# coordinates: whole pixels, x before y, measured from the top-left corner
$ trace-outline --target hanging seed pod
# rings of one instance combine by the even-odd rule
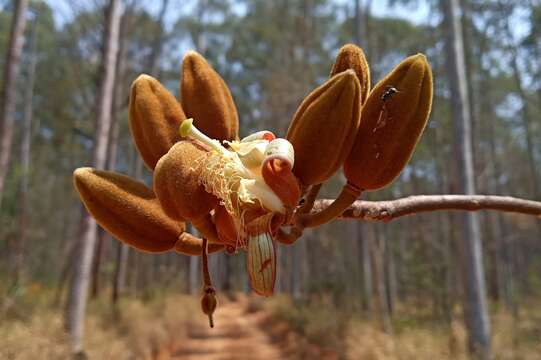
[[[233,140],[237,138],[238,134],[238,114],[232,96],[228,87],[220,76],[207,62],[201,55],[194,51],[190,51],[185,55],[182,66],[181,93],[181,99],[182,105],[187,115],[194,118],[195,125],[204,133],[211,138],[221,140]]]
[[[361,116],[362,120],[355,143],[344,165],[344,172],[348,182],[363,191],[368,190],[377,190],[391,183],[400,173],[410,158],[428,120],[432,101],[432,75],[430,67],[424,55],[418,54],[404,60],[382,80],[374,88],[362,110]]]
[[[154,190],[161,205],[166,214],[173,219],[185,219],[193,222],[203,218],[217,205],[219,199],[205,191],[204,187],[198,183],[199,174],[197,173],[195,164],[205,154],[205,150],[195,143],[188,140],[177,142],[168,153],[161,158],[157,164],[154,173]]]
[[[140,250],[151,252],[160,252],[167,251],[173,248],[179,236],[184,230],[184,224],[180,217],[175,221],[166,216],[152,190],[141,183],[121,174],[89,168],[80,168],[74,171],[74,184],[86,208],[101,226],[119,240]],[[201,243],[193,243],[193,247],[197,247],[195,254],[199,255],[201,250]]]
[[[370,73],[369,66],[364,53],[361,48],[353,44],[345,44],[339,51],[332,69],[331,72],[331,77],[348,69],[352,69],[356,74],[360,84],[361,93],[360,97],[361,105],[363,105],[366,101],[370,92]]]
[[[353,70],[349,70],[334,76],[324,84],[313,91],[302,103],[296,113],[285,137],[292,143],[295,153],[295,165],[292,171],[305,187],[322,183],[332,176],[342,165],[353,144],[359,126],[360,116],[360,87],[359,82]]]
[[[178,133],[178,128],[180,124],[186,117],[180,105],[173,95],[155,79],[147,75],[140,75],[133,83],[131,89],[129,111],[129,122],[131,131],[136,145],[144,161],[150,169],[154,169],[157,162],[171,147],[174,143],[181,139]]]
[[[248,241],[247,267],[251,288],[258,294],[264,296],[269,296],[273,294],[274,287],[276,279],[276,251],[274,242],[269,229],[252,237]],[[269,215],[265,225],[268,229],[270,226],[270,222],[272,218],[272,214]]]

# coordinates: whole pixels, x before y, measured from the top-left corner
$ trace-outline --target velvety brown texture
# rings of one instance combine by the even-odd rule
[[[353,44],[345,44],[340,50],[337,56],[331,72],[331,77],[339,73],[350,69],[354,70],[359,80],[361,91],[361,105],[365,103],[370,92],[370,73],[369,66],[364,53],[361,48]]]
[[[304,186],[322,183],[328,179],[340,168],[351,149],[358,130],[360,118],[360,85],[354,70],[349,70],[334,76],[307,96],[298,109],[288,130],[286,138],[292,143],[295,153],[295,163],[293,172],[299,179]]]
[[[190,51],[185,55],[182,66],[181,93],[181,99],[182,105],[187,115],[194,119],[194,125],[209,137],[221,140],[232,140],[238,138],[238,114],[232,96],[228,87],[220,76],[206,61],[201,55],[194,51]]]
[[[361,123],[354,146],[344,165],[344,172],[349,182],[363,190],[376,190],[389,184],[398,176],[410,158],[428,120],[432,101],[432,75],[430,67],[424,55],[418,54],[404,60],[374,88],[362,110]],[[392,86],[399,91],[383,102],[382,96],[388,86]]]
[[[89,168],[80,168],[74,171],[74,184],[85,206],[99,224],[116,238],[140,250],[152,252],[162,252],[172,249],[183,231],[185,226],[183,222],[173,220],[166,216],[152,190],[141,183],[121,174]],[[199,247],[199,254],[195,250],[189,253],[200,255],[201,245],[194,242],[191,248]]]
[[[196,166],[196,161],[204,155],[204,151],[189,140],[185,140],[177,143],[160,159],[156,166],[154,173],[154,190],[165,213],[170,217],[174,219],[186,219],[193,222],[202,218],[210,212],[218,203],[218,199],[213,195],[206,192],[203,186],[198,184],[198,174],[194,169]]]
[[[178,131],[180,124],[186,117],[180,105],[173,95],[155,79],[147,75],[140,75],[133,83],[131,89],[129,111],[129,122],[131,131],[136,145],[144,161],[150,169],[154,169],[157,162],[169,149],[172,145],[180,139]]]

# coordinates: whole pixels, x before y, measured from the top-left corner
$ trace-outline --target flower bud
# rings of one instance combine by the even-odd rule
[[[179,236],[184,230],[184,223],[170,219],[163,211],[152,190],[141,183],[121,174],[89,168],[80,168],[74,171],[74,184],[86,208],[101,226],[119,240],[140,250],[151,252],[160,252],[167,251],[173,248]],[[199,255],[201,251],[201,244],[193,244],[193,248],[199,245],[199,249],[194,249],[193,254]]]
[[[222,140],[232,140],[237,138],[238,130],[238,114],[231,94],[229,89],[222,78],[207,62],[201,55],[194,51],[190,51],[185,55],[182,66],[181,93],[181,100],[183,108],[188,116],[194,118],[194,125],[211,138]]]
[[[178,128],[181,123],[186,117],[180,105],[173,95],[155,79],[147,75],[140,75],[133,83],[131,89],[129,109],[129,121],[130,127],[136,146],[145,162],[150,169],[154,169],[157,162],[170,148],[177,141],[181,139],[178,133]]]
[[[209,325],[212,329],[214,327],[213,314],[217,306],[217,302],[214,287],[207,285],[204,289],[204,294],[201,300],[201,306],[203,313],[207,315],[209,319]]]
[[[361,95],[361,106],[365,103],[370,91],[370,73],[369,66],[364,53],[361,48],[353,44],[345,44],[339,51],[332,69],[331,72],[331,77],[339,73],[350,69],[354,70],[360,83]]]
[[[184,219],[192,221],[201,219],[211,211],[218,203],[218,199],[213,195],[205,191],[204,187],[198,182],[199,176],[196,164],[206,152],[201,147],[192,141],[186,140],[177,143],[170,149],[168,153],[161,158],[157,164],[154,173],[154,190],[159,201],[163,209],[168,216],[174,219]]]
[[[322,183],[332,176],[342,165],[352,146],[359,126],[360,116],[360,85],[354,70],[348,70],[334,76],[307,96],[298,109],[288,130],[287,139],[293,144],[295,155],[295,164],[292,171],[305,187]]]
[[[432,75],[430,67],[424,55],[418,54],[404,60],[382,80],[378,83],[371,93],[362,110],[361,122],[355,143],[344,165],[344,172],[348,182],[363,191],[380,189],[393,181],[400,173],[410,158],[428,120],[432,101]]]

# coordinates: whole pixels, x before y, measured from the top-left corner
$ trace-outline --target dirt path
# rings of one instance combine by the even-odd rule
[[[188,338],[173,351],[171,359],[200,360],[235,360],[239,359],[264,360],[283,359],[277,346],[273,344],[263,330],[258,327],[259,319],[265,315],[260,312],[252,313],[246,313],[246,302],[232,302],[224,304],[220,304],[215,313],[215,327],[210,329],[206,318],[201,317],[201,321],[190,330]]]

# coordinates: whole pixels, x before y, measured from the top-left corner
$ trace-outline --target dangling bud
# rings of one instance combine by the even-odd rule
[[[348,182],[363,191],[380,189],[393,181],[400,173],[410,158],[428,120],[432,101],[432,75],[430,67],[424,55],[418,54],[404,60],[374,88],[362,110],[361,122],[355,143],[344,165],[344,172]]]
[[[194,51],[190,51],[185,55],[182,66],[181,93],[181,97],[182,105],[187,115],[195,119],[195,124],[200,130],[211,138],[222,140],[232,140],[237,138],[238,128],[238,114],[232,96],[228,87],[220,76],[207,62],[201,55]]]
[[[359,126],[360,116],[360,87],[358,79],[353,70],[349,70],[336,75],[311,93],[302,103],[297,111],[289,128],[286,138],[292,143],[295,153],[295,165],[292,171],[305,187],[322,183],[332,176],[342,165],[353,144]]]
[[[203,313],[207,315],[209,319],[209,325],[212,329],[214,327],[214,323],[213,314],[217,306],[217,301],[215,295],[215,289],[211,286],[206,285],[204,289],[204,294],[201,300],[201,306]]]
[[[369,66],[364,53],[361,48],[353,44],[345,44],[340,50],[337,56],[330,75],[333,76],[349,69],[354,70],[360,83],[361,94],[360,99],[362,105],[365,103],[370,92],[370,73]]]
[[[129,121],[130,127],[136,146],[145,162],[150,169],[154,169],[157,162],[171,147],[180,137],[177,130],[180,124],[186,117],[180,105],[173,95],[155,79],[147,75],[140,75],[134,82],[131,88],[129,111]]]

